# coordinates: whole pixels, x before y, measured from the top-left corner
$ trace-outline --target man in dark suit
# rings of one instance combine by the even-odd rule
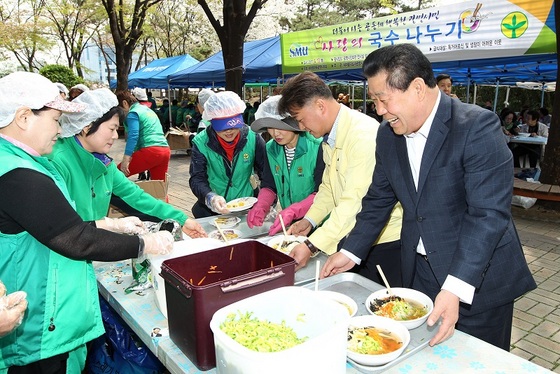
[[[477,106],[463,103],[439,92],[429,60],[412,44],[400,44],[381,48],[371,53],[364,62],[363,71],[368,80],[370,95],[384,119],[377,136],[376,161],[372,184],[362,202],[362,210],[341,251],[331,256],[323,267],[321,276],[325,277],[348,270],[367,256],[372,238],[379,235],[394,205],[400,201],[404,210],[401,238],[402,248],[401,254],[403,285],[427,293],[436,303],[427,324],[433,325],[441,318],[441,325],[429,345],[437,344],[452,336],[455,328],[509,351],[514,299],[537,287],[526,262],[510,212],[513,178],[512,155],[507,146],[500,128],[500,120],[495,114]]]

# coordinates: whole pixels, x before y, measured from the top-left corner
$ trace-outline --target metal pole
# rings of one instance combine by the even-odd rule
[[[471,75],[470,68],[468,68],[467,81],[466,101],[466,103],[469,103],[470,97],[470,91],[471,79]]]
[[[542,84],[541,97],[541,104],[540,106],[541,108],[544,107],[544,103],[545,89],[545,83],[543,80]]]
[[[499,83],[500,79],[498,77],[496,80],[496,87],[494,101],[493,107],[493,111],[496,112],[498,96],[499,87]]]
[[[364,81],[363,84],[363,113],[366,113],[367,111],[367,102],[366,104],[367,96],[367,81]]]

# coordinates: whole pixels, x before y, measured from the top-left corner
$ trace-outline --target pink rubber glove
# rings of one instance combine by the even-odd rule
[[[255,226],[262,226],[264,220],[276,198],[276,194],[271,190],[267,188],[262,188],[259,192],[258,196],[258,200],[249,211],[247,217],[247,224],[249,228],[253,228]]]
[[[281,211],[278,215],[282,215],[283,220],[286,227],[290,225],[293,221],[303,218],[313,203],[314,199],[316,193],[313,193],[300,202],[294,203]],[[269,230],[269,235],[274,235],[282,230],[281,222],[278,216]]]

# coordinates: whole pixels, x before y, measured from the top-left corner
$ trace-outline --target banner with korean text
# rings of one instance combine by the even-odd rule
[[[556,38],[554,22],[554,0],[489,0],[484,2],[471,1],[349,23],[283,34],[281,35],[282,67],[283,74],[295,74],[308,70],[317,72],[343,70],[360,69],[366,56],[374,50],[384,46],[403,43],[414,43],[433,62],[469,60],[556,52]]]

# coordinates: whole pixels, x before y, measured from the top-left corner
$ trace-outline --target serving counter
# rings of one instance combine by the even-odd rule
[[[155,294],[152,288],[136,293],[125,294],[124,290],[133,282],[130,261],[112,262],[94,262],[100,294],[114,309],[170,372],[174,374],[189,373],[201,373],[198,369],[170,339],[167,320],[157,307]],[[477,370],[484,372],[520,372],[545,373],[549,371],[522,358],[504,351],[457,330],[452,338],[432,348],[427,346],[418,352],[388,368],[383,372],[390,373],[410,373],[428,371],[432,373],[464,372]],[[307,285],[314,279],[316,259],[324,263],[326,256],[320,255],[309,262],[307,267],[297,272],[295,277],[296,285]],[[240,216],[241,222],[235,228],[254,238],[267,234],[269,223],[266,227],[250,230],[246,224],[244,216]],[[380,372],[378,368],[368,368],[359,370],[347,363],[347,373],[372,372]],[[208,233],[214,229],[209,223],[214,217],[199,220]],[[189,239],[195,249],[199,239]],[[159,335],[152,332],[157,328],[161,329]],[[211,369],[203,373],[215,373],[215,369]],[[365,300],[355,300],[363,304]]]

